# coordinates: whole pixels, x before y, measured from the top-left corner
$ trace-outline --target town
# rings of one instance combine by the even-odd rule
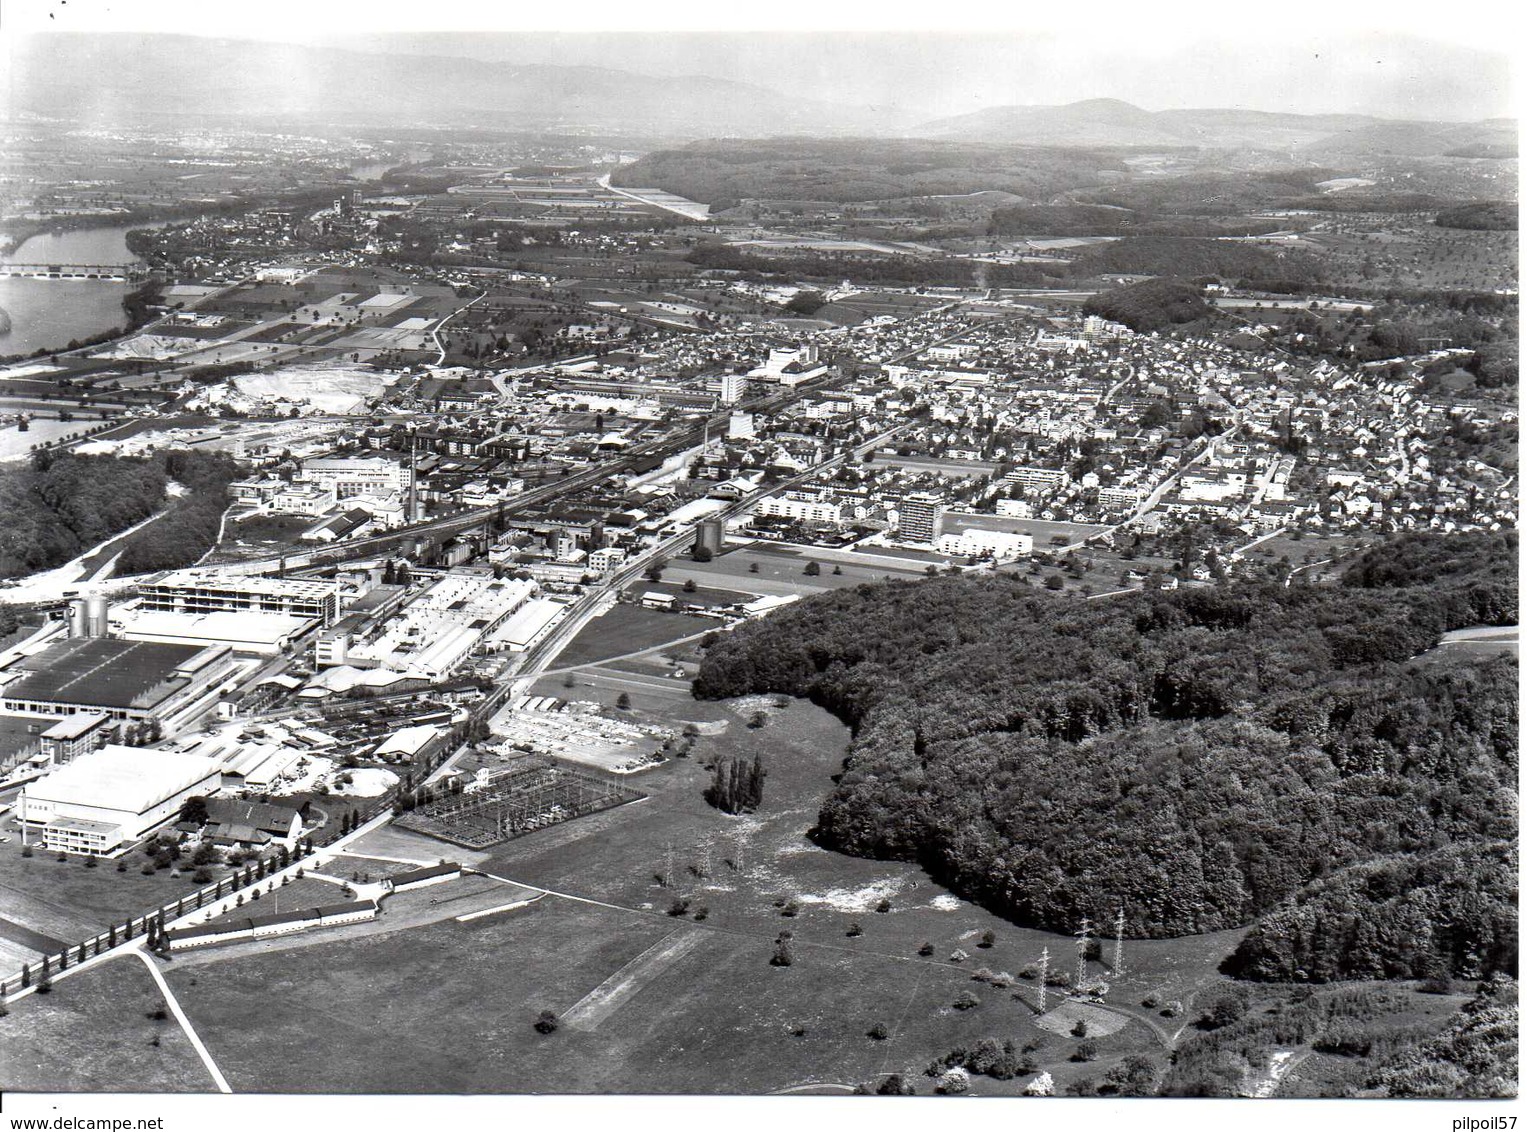
[[[716,656],[825,601],[918,583],[1016,586],[1083,618],[1112,604],[1349,585],[1353,563],[1401,538],[1507,539],[1518,526],[1515,230],[1475,214],[1515,190],[1494,153],[1330,156],[1318,173],[1218,171],[1215,155],[1131,150],[1102,178],[1058,164],[1053,192],[1014,195],[1008,168],[970,178],[970,152],[938,150],[954,172],[932,189],[818,199],[708,149],[639,130],[133,128],[78,134],[51,120],[9,117],[0,181],[6,301],[19,320],[39,287],[78,305],[67,337],[28,339],[0,368],[0,646],[0,993],[18,1019],[101,979],[101,994],[147,997],[155,1051],[171,1005],[198,1050],[154,1056],[135,1088],[391,1092],[391,1079],[361,1053],[316,1059],[310,1080],[231,1039],[210,1055],[246,993],[218,970],[283,981],[310,948],[351,978],[379,963],[423,970],[423,940],[481,959],[523,946],[546,979],[504,1002],[525,1064],[481,1086],[456,1064],[401,1071],[405,1091],[532,1091],[560,1026],[587,1036],[688,952],[770,934],[758,975],[877,932],[873,963],[937,966],[915,993],[963,994],[895,1055],[910,1081],[930,1054],[972,1040],[969,947],[984,948],[976,982],[1015,1012],[996,1092],[1096,1094],[1136,1088],[1142,1038],[1176,1051],[1196,995],[1219,994],[1229,935],[1179,963],[1165,932],[1079,917],[1081,943],[1005,919],[903,854],[825,857],[806,824],[843,774],[847,717],[781,694],[786,675],[724,700],[699,695]],[[902,1090],[880,1053],[891,1005],[840,1034],[819,986],[767,1021],[767,1071],[723,1080],[657,1064],[673,1032],[642,1053],[639,1030],[602,1029],[625,1072],[578,1061],[569,1091]],[[869,159],[852,143],[766,142],[758,163],[867,162],[887,181],[920,175],[924,149]],[[1497,622],[1449,629],[1436,647],[1515,657],[1515,600]],[[13,1071],[31,1089],[92,1092],[111,1081],[86,1065]],[[1242,193],[1234,207],[1170,213],[1159,201],[1222,176]],[[1294,1062],[1246,1067],[1241,1094],[1268,1096]],[[1334,1095],[1352,1082],[1317,1057],[1305,1075],[1309,1095]],[[967,1092],[971,1066],[950,1053],[935,1091]],[[411,992],[401,1008],[423,1035],[442,1025]],[[1136,210],[1150,233],[1119,232],[1108,210]],[[576,940],[631,941],[596,960]],[[831,1032],[831,1049],[806,1055],[805,1033]]]

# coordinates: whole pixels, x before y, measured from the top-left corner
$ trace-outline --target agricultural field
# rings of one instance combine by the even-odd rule
[[[10,1006],[8,1015],[0,1018],[0,1064],[4,1065],[7,1091],[118,1093],[130,1086],[133,1092],[210,1092],[214,1082],[174,1017],[158,1017],[164,1000],[139,957],[124,953],[61,981],[47,995],[33,994]]]

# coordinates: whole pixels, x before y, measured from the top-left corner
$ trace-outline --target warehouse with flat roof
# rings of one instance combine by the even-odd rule
[[[210,758],[112,744],[82,755],[29,786],[18,796],[17,817],[27,835],[38,835],[45,850],[107,857],[133,845],[158,827],[175,819],[187,798],[214,794],[220,784],[220,763]]]
[[[147,608],[135,603],[114,608],[108,616],[113,636],[128,640],[203,646],[224,643],[239,654],[272,656],[282,651],[316,623],[316,619],[276,612],[226,611],[199,613],[179,613]]]
[[[166,723],[187,712],[194,714],[204,700],[209,708],[223,682],[234,674],[236,666],[231,649],[221,644],[203,646],[95,638],[73,638],[60,641],[18,661],[0,675],[0,710],[21,715],[68,716],[84,712],[102,713],[115,722],[155,719]]]

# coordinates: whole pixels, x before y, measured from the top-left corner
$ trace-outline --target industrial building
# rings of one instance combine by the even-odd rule
[[[17,661],[0,675],[0,710],[20,715],[70,716],[82,713],[100,713],[117,722],[155,720],[169,728],[211,709],[224,684],[237,672],[232,650],[225,645],[198,646],[86,637],[60,641]]]
[[[377,636],[363,642],[325,641],[328,657],[344,654],[346,664],[361,667],[381,667],[432,681],[449,674],[486,643],[488,638],[532,599],[539,587],[530,580],[493,578],[492,574],[473,571],[447,572],[389,622],[382,625]]]
[[[179,613],[245,612],[277,613],[318,620],[324,625],[332,624],[340,615],[342,584],[337,580],[295,579],[237,575],[213,569],[189,569],[166,573],[139,585],[140,604],[145,609]]]
[[[704,549],[713,555],[721,553],[725,542],[726,524],[723,518],[712,517],[701,520],[696,529],[695,549]]]
[[[316,485],[333,492],[338,501],[361,495],[399,494],[408,490],[413,479],[406,462],[380,457],[328,457],[303,460],[297,481]]]
[[[261,939],[308,929],[375,920],[381,908],[375,899],[366,899],[338,903],[288,912],[249,917],[240,916],[205,925],[167,930],[163,935],[171,950],[175,951],[244,939]]]
[[[82,712],[62,719],[43,731],[40,737],[41,752],[53,765],[62,765],[102,745],[110,729],[110,719],[106,714],[97,712]]]
[[[514,652],[524,651],[540,640],[561,617],[566,612],[567,606],[561,602],[546,598],[538,598],[527,602],[485,639],[485,647],[490,651],[505,649]]]
[[[84,754],[26,788],[18,798],[17,818],[27,836],[38,835],[43,849],[97,856],[111,855],[142,840],[145,836],[176,817],[187,798],[215,793],[220,783],[219,763],[211,758],[109,744],[98,751]]]
[[[285,613],[249,612],[171,612],[145,607],[136,601],[111,609],[109,623],[113,637],[129,640],[201,646],[225,644],[235,652],[246,655],[273,656],[283,651],[314,625],[314,619]]]

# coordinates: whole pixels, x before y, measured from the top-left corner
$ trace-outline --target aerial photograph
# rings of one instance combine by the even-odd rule
[[[1001,1097],[982,1122],[1148,1118],[1167,1126],[1510,1128],[1518,1086],[1518,134],[1515,43],[1487,4],[1066,6],[1040,14],[786,3],[780,13],[593,6],[515,17],[485,3],[212,4],[21,0],[0,14],[0,1100],[10,1128],[243,1129],[284,1121],[449,1125],[449,1105],[630,1104],[654,1096],[737,1120],[948,1121],[927,1106]]]

